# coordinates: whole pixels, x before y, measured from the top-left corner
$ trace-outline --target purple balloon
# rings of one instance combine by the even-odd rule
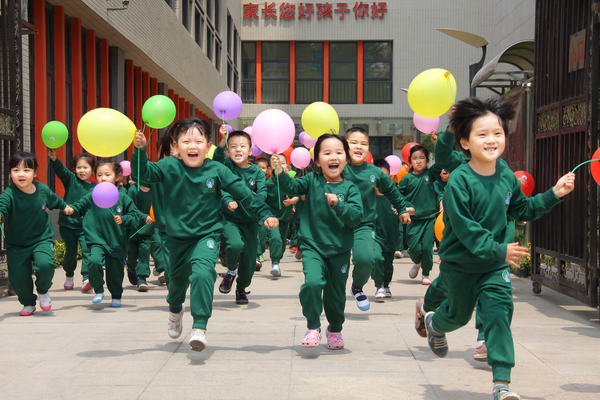
[[[306,135],[304,138],[304,145],[309,149],[313,148],[315,146],[318,139],[315,138],[307,134]]]
[[[229,134],[233,132],[234,130],[230,125],[226,124],[225,123],[225,127],[226,127]]]
[[[119,191],[117,187],[113,184],[109,182],[101,182],[95,186],[92,192],[92,198],[94,202],[98,207],[106,209],[114,206],[117,202],[119,198]]]
[[[267,153],[272,154],[276,153],[280,154],[287,150],[293,143],[295,136],[295,124],[288,114],[281,110],[277,109],[269,109],[262,112],[256,117],[252,126],[253,130],[253,138],[257,146]]]
[[[299,135],[299,139],[300,143],[304,144],[304,139],[307,134],[305,131],[301,131]]]
[[[260,156],[263,152],[259,147],[254,145],[251,149],[252,150],[252,154],[255,158],[256,157]]]
[[[213,101],[213,110],[219,119],[228,120],[233,120],[239,116],[242,112],[243,104],[241,99],[235,92],[229,91],[223,91],[216,96]]]

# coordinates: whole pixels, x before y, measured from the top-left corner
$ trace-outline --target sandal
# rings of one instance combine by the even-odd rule
[[[321,334],[320,329],[318,330],[311,330],[309,329],[306,333],[304,338],[302,342],[302,346],[305,347],[317,347],[320,342],[321,338]]]
[[[427,334],[425,326],[424,317],[421,310],[424,302],[424,298],[420,298],[416,303],[415,326],[415,328],[419,336],[426,338]]]
[[[327,347],[332,350],[343,349],[345,344],[343,340],[341,332],[330,332],[329,327],[329,325],[326,331],[327,341]]]

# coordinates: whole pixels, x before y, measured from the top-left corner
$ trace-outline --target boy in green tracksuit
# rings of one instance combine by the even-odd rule
[[[450,114],[450,127],[456,134],[456,142],[470,158],[469,162],[461,165],[453,171],[444,195],[444,210],[445,228],[440,250],[441,259],[440,276],[445,298],[438,309],[427,313],[425,319],[429,347],[436,356],[445,357],[449,351],[445,333],[453,331],[468,323],[478,298],[481,304],[480,316],[483,322],[488,354],[488,363],[492,366],[494,386],[493,395],[495,400],[521,399],[519,395],[509,390],[510,373],[514,363],[514,350],[510,326],[513,309],[509,264],[514,265],[528,256],[527,249],[516,243],[506,243],[507,214],[518,220],[534,220],[546,213],[574,188],[574,175],[570,173],[560,178],[553,188],[528,200],[520,189],[520,182],[506,164],[498,160],[505,148],[508,122],[515,114],[511,105],[501,98],[494,98],[483,101],[476,98],[469,98],[456,103]]]
[[[247,304],[248,300],[246,288],[250,286],[255,269],[255,252],[258,245],[258,225],[259,219],[254,213],[235,201],[229,193],[223,193],[221,211],[226,221],[223,230],[223,238],[225,242],[227,266],[227,272],[219,286],[219,291],[225,294],[231,291],[233,281],[237,273],[236,290],[236,304]],[[265,176],[262,170],[257,166],[248,162],[248,157],[251,151],[251,137],[244,131],[234,131],[229,135],[227,129],[223,124],[220,131],[222,138],[213,156],[213,160],[223,164],[244,182],[247,188],[253,192],[260,200],[265,201],[267,194]],[[226,143],[228,147],[229,157],[226,157],[225,150]]]
[[[218,257],[218,245],[225,221],[220,211],[222,189],[226,190],[248,209],[261,218],[268,227],[275,227],[279,222],[272,216],[268,206],[255,195],[240,179],[221,163],[205,158],[210,148],[210,128],[205,121],[193,118],[176,121],[173,134],[174,148],[180,157],[166,157],[155,163],[148,162],[145,150],[146,139],[142,132],[137,132],[133,143],[137,149],[133,154],[131,165],[135,176],[152,184],[162,182],[164,189],[164,212],[166,221],[167,245],[170,255],[170,264],[167,302],[169,306],[168,333],[171,338],[176,339],[181,335],[183,328],[182,319],[187,288],[191,285],[190,298],[190,308],[194,320],[190,344],[192,350],[201,351],[207,346],[205,334],[208,320],[212,313],[213,294],[216,277],[215,265]],[[136,170],[138,157],[140,161],[140,171]]]
[[[355,299],[358,308],[363,311],[369,310],[370,306],[368,298],[363,291],[363,287],[370,277],[374,266],[375,250],[374,230],[377,217],[375,186],[390,201],[399,214],[399,218],[404,225],[410,223],[411,219],[406,209],[404,199],[398,190],[395,183],[378,168],[365,162],[369,152],[369,136],[365,130],[356,127],[348,129],[346,136],[350,151],[350,159],[344,171],[345,178],[357,185],[361,194],[364,209],[361,223],[354,228],[354,243],[352,252],[354,268],[352,274],[353,279],[351,293]]]

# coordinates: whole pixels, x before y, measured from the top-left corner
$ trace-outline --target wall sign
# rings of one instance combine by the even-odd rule
[[[569,60],[568,73],[573,72],[585,68],[585,39],[586,31],[585,29],[570,36]]]
[[[351,18],[351,11],[355,19],[363,19],[367,18],[374,19],[383,19],[387,9],[387,2],[368,2],[356,1],[353,6],[351,3],[303,3],[295,4],[287,2],[281,2],[278,7],[275,2],[253,3],[247,3],[243,4],[243,19],[254,20],[267,19],[271,18],[289,20],[302,19],[311,20],[314,16],[317,20],[332,19],[333,21],[334,16],[342,20],[347,16]]]

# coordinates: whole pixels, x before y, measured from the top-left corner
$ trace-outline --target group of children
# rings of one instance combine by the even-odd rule
[[[450,111],[450,125],[435,147],[436,165],[430,168],[427,148],[415,145],[410,152],[411,172],[396,186],[384,159],[368,164],[369,137],[363,129],[351,128],[344,136],[325,134],[319,137],[314,148],[314,171],[292,179],[284,170],[288,160],[279,154],[250,163],[251,139],[247,132],[219,130],[223,137],[212,159],[205,158],[211,146],[209,124],[197,119],[180,119],[161,137],[158,162],[148,162],[145,135],[136,133],[131,161],[133,181],[140,181],[139,190],[132,184],[129,195],[121,187],[117,203],[108,209],[93,204],[91,175],[94,169],[97,181],[118,185],[123,170],[118,163],[82,155],[76,157],[69,172],[49,150],[53,168],[65,186],[64,201],[35,179],[37,160],[29,153],[16,153],[9,162],[12,184],[0,196],[0,218],[5,224],[9,280],[24,307],[20,315],[32,315],[38,297],[33,293],[32,264],[41,308],[48,311],[52,306],[48,292],[55,267],[52,250],[54,232],[45,209],[61,209],[60,232],[67,246],[64,289],[72,289],[78,241],[83,252],[83,288],[94,288],[94,304],[104,300],[104,270],[113,308],[121,305],[124,260],[129,247],[128,269],[135,269],[138,289],[147,289],[148,265],[135,259],[147,259],[151,251],[168,288],[168,334],[173,340],[182,334],[186,292],[189,285],[192,321],[191,348],[199,352],[207,346],[206,329],[211,313],[220,243],[224,244],[226,272],[219,286],[220,293],[229,293],[236,279],[236,303],[245,304],[260,250],[260,235],[269,236],[273,277],[282,274],[279,266],[292,217],[292,206],[296,204],[298,256],[302,259],[304,279],[299,296],[308,329],[301,344],[313,348],[321,342],[321,314],[324,309],[328,325],[325,331],[328,349],[344,349],[342,334],[346,299],[346,284],[352,268],[351,293],[361,311],[371,307],[363,288],[371,277],[376,285],[375,299],[391,298],[392,260],[403,230],[413,264],[408,276],[414,279],[422,269],[422,283],[429,286],[426,295],[417,304],[416,328],[437,357],[445,357],[449,348],[444,334],[467,324],[475,306],[494,374],[494,400],[519,399],[508,387],[514,360],[510,327],[513,305],[508,267],[527,256],[526,249],[508,241],[509,216],[518,221],[536,220],[574,188],[574,174],[564,175],[551,190],[528,199],[523,195],[518,181],[500,156],[504,150],[508,121],[515,115],[511,106],[502,99],[480,100],[472,97],[456,104]],[[434,222],[441,207],[444,211],[445,234],[440,246],[440,275],[432,282],[428,277],[433,265]],[[455,144],[466,156],[453,150]],[[154,218],[149,217],[151,204]]]

